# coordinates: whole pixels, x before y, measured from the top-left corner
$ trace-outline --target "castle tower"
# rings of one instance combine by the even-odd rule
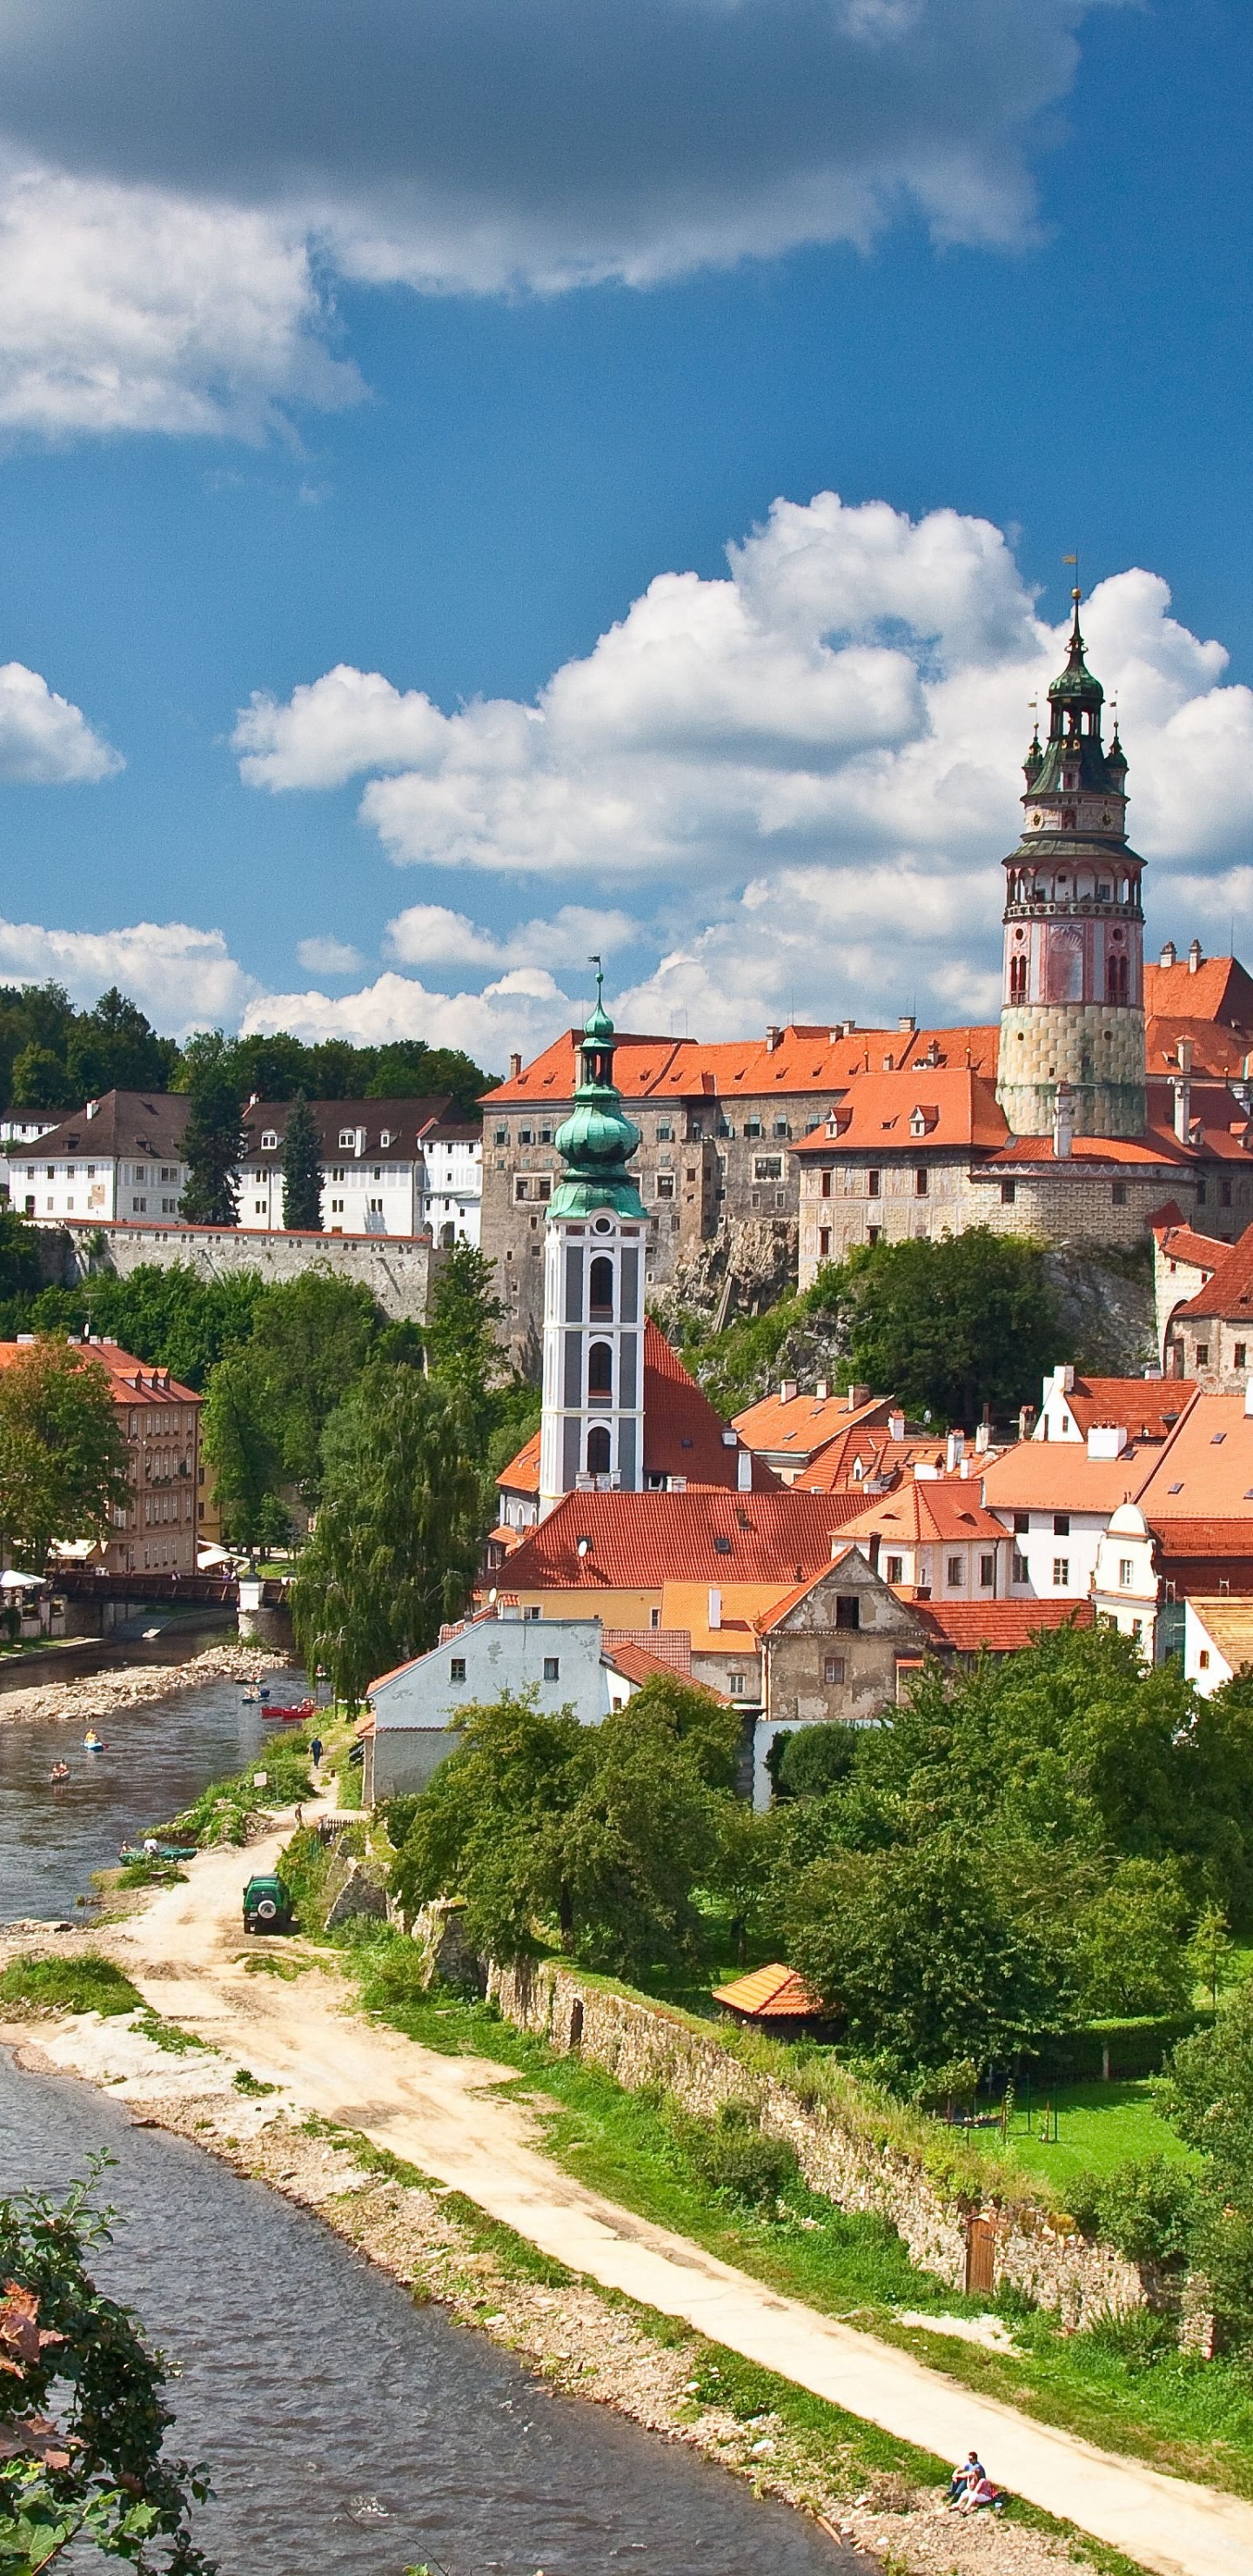
[[[597,999],[584,1030],[574,1110],[554,1139],[567,1168],[548,1205],[544,1304],[540,1508],[543,1515],[568,1491],[591,1485],[638,1491],[643,1486],[643,1307],[646,1212],[626,1164],[640,1144],[640,1131],[626,1116],[613,1080],[614,1030],[603,1005],[601,964],[597,961]]]
[[[1108,752],[1102,746],[1103,689],[1085,667],[1077,587],[1067,668],[1049,687],[1049,737],[1041,746],[1038,727],[1025,764],[1024,831],[1018,847],[1004,862],[1007,880],[997,1096],[1013,1134],[1056,1134],[1062,1148],[1068,1135],[1132,1136],[1144,1133],[1147,1118],[1141,884],[1143,861],[1126,845],[1126,765],[1116,726]]]

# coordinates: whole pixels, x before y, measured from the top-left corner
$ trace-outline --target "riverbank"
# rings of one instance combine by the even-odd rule
[[[747,2482],[759,2497],[772,2497],[815,2520],[832,2538],[907,2576],[1058,2576],[1063,2567],[1126,2568],[1115,2554],[1014,2522],[966,2522],[941,2510],[936,2463],[839,2409],[805,2397],[670,2318],[600,2288],[487,2217],[454,2189],[399,2163],[359,2134],[304,2110],[294,2087],[265,2084],[228,2049],[155,2042],[147,2017],[85,2015],[0,2026],[0,2039],[28,2071],[71,2074],[107,2091],[139,2123],[187,2139],[316,2216],[391,2277],[524,2360],[556,2394],[611,2408],[668,2442],[681,2443]],[[799,2395],[810,2421],[799,2422],[789,2400]]]
[[[136,1662],[9,1689],[0,1698],[0,1724],[22,1719],[100,1721],[118,1712],[223,1678],[245,1682],[258,1674],[292,1666],[292,1655],[223,1640],[177,1662]]]

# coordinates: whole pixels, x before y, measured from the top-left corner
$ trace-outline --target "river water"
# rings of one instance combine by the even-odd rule
[[[409,2296],[309,2216],[176,2138],[130,2127],[124,2109],[69,2078],[20,2075],[0,2050],[0,2194],[20,2187],[61,2188],[102,2147],[118,2159],[101,2189],[126,2222],[94,2265],[103,2286],[137,2305],[155,2339],[179,2366],[172,2446],[210,2463],[216,2499],[196,2515],[197,2535],[229,2576],[395,2576],[425,2561],[455,2576],[596,2576],[594,2571],[638,2569],[650,2576],[868,2576],[867,2563],[779,2505],[758,2504],[729,2474],[589,2403],[556,2397],[508,2355]]]
[[[261,1707],[246,1704],[239,1683],[224,1678],[113,1712],[96,1726],[108,1749],[95,1755],[83,1750],[84,1720],[6,1717],[0,1701],[0,1920],[72,1915],[78,1897],[91,1894],[91,1872],[114,1864],[119,1843],[180,1812],[213,1780],[238,1772],[258,1754],[271,1731]],[[305,1689],[303,1672],[288,1666],[267,1675],[273,1704],[299,1702]],[[71,1779],[54,1787],[48,1775],[59,1758],[70,1763]]]

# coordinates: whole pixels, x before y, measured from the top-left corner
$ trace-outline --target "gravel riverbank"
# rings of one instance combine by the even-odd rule
[[[101,1720],[122,1709],[160,1700],[219,1678],[243,1680],[293,1664],[291,1655],[233,1643],[218,1643],[179,1663],[139,1663],[103,1669],[94,1673],[12,1689],[0,1696],[0,1725],[19,1719]]]

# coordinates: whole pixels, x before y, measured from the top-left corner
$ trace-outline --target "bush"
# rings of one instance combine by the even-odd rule
[[[776,1795],[779,1799],[821,1797],[847,1778],[853,1767],[856,1752],[855,1731],[836,1722],[792,1728],[775,1735],[766,1760]]]
[[[1140,2159],[1127,2159],[1104,2175],[1086,2173],[1075,2178],[1067,2192],[1073,2214],[1083,2233],[1103,2236],[1134,2263],[1175,2264],[1187,2260],[1198,2220],[1198,2185],[1191,2170],[1159,2153]]]
[[[712,2125],[693,2119],[682,2123],[679,2137],[687,2158],[706,2185],[757,2210],[771,2207],[799,2172],[795,2155],[786,2142],[763,2135],[756,2113],[749,2106],[731,2103],[723,2106]]]
[[[140,2007],[142,1999],[136,1987],[113,1962],[91,1951],[76,1958],[40,1958],[30,1954],[19,1955],[0,1973],[0,2001],[48,2012],[86,2013],[94,2011],[106,2016],[128,2013]]]

